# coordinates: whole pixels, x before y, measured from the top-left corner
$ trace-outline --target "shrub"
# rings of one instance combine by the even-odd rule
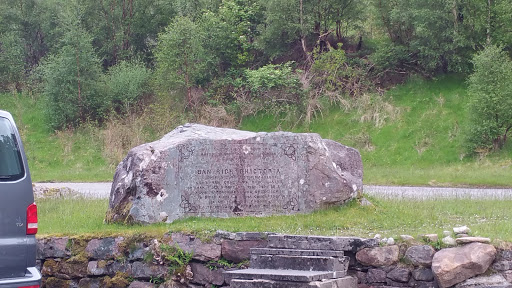
[[[469,107],[470,112],[469,129],[467,136],[467,146],[468,152],[473,153],[477,151],[488,150],[497,150],[502,148],[507,140],[507,136],[512,128],[512,62],[505,52],[500,48],[491,44],[473,58],[474,71],[468,79],[470,100]]]
[[[129,62],[123,61],[111,68],[103,77],[103,82],[105,89],[105,94],[104,96],[108,98],[112,109],[119,114],[126,115],[135,104],[143,98],[144,93],[148,93],[148,81],[151,75],[150,71],[140,62]]]

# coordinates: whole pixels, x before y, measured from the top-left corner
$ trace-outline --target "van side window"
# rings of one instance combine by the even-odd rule
[[[24,172],[21,155],[16,138],[13,127],[10,122],[7,118],[0,117],[0,182],[12,181],[20,179],[24,176]]]

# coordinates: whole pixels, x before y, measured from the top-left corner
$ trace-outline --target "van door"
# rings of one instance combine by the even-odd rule
[[[20,140],[19,135],[12,120],[6,117],[0,116],[0,278],[21,277],[25,275],[28,262],[34,261],[28,259],[29,247],[27,232],[27,208],[34,200],[31,180],[26,165],[26,160]]]

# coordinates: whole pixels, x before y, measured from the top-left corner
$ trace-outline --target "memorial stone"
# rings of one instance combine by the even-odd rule
[[[356,196],[362,189],[362,164],[360,155],[357,150],[330,140],[325,140],[315,133],[292,133],[288,132],[258,133],[193,124],[186,124],[175,129],[160,140],[133,148],[117,167],[112,186],[106,222],[137,223],[171,222],[177,219],[194,216],[222,217],[303,213],[342,203]]]

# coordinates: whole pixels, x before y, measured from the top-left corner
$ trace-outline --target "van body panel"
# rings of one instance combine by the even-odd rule
[[[35,267],[36,243],[35,235],[27,235],[27,207],[34,202],[32,183],[21,139],[12,117],[9,113],[0,110],[0,287],[15,287],[33,285],[39,285],[41,276]]]

